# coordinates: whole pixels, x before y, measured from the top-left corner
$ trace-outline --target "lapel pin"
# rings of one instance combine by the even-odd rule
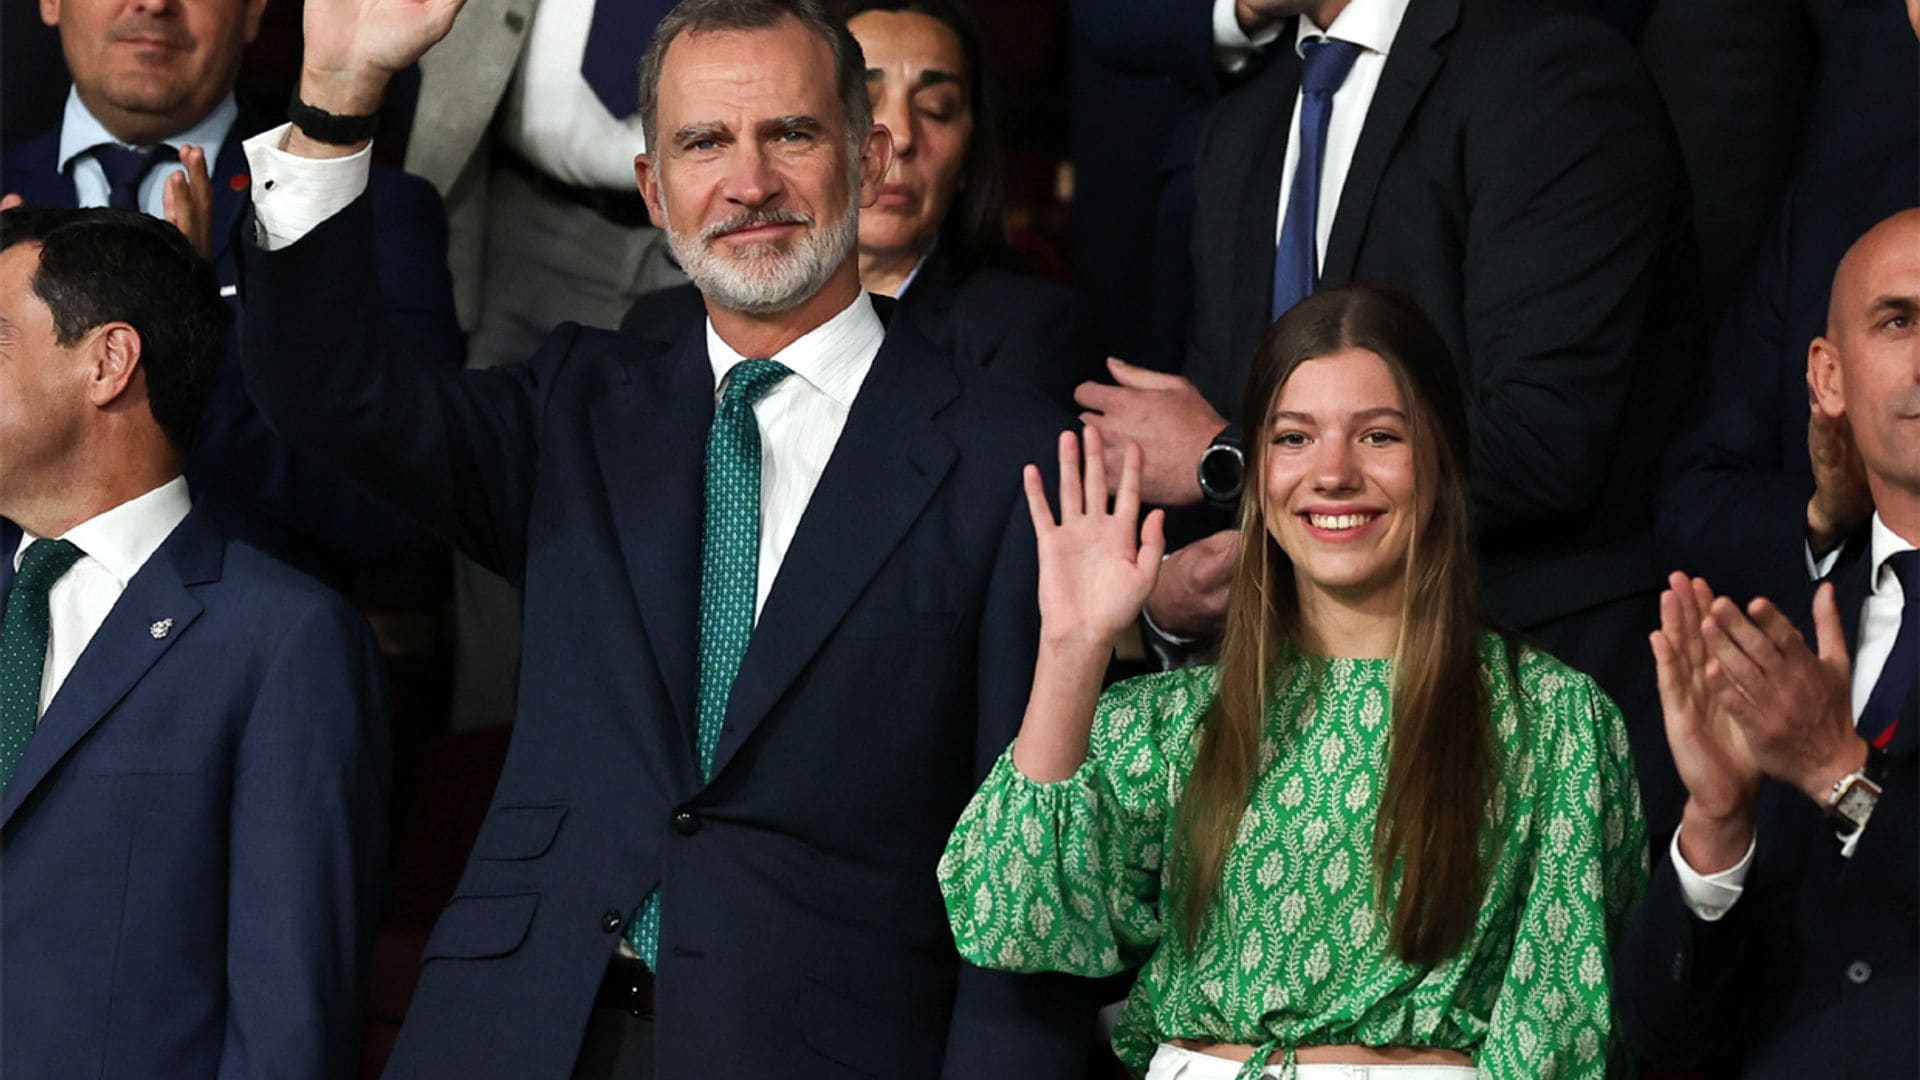
[[[149,632],[152,638],[156,640],[165,638],[171,630],[174,621],[170,616],[152,623],[149,628]]]

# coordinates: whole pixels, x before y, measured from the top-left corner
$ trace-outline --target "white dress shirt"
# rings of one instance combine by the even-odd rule
[[[555,179],[577,186],[631,192],[637,188],[632,158],[646,148],[638,112],[624,120],[612,116],[580,71],[596,0],[539,0],[497,121],[499,136],[524,159]],[[639,57],[635,57],[635,84]]]
[[[755,611],[756,622],[807,506],[846,423],[851,406],[882,344],[885,329],[873,309],[871,297],[863,290],[848,307],[771,357],[794,372],[765,394],[754,406],[762,441],[761,520]],[[717,403],[725,376],[745,358],[722,340],[709,320],[706,327],[707,350],[714,374]]]
[[[848,307],[771,357],[795,372],[755,403],[755,414],[762,432],[762,520],[755,613],[757,618],[801,518],[845,424],[851,406],[881,346],[885,332],[864,289]],[[292,244],[314,227],[346,206],[365,188],[370,147],[343,158],[309,159],[280,150],[290,124],[248,139],[245,148],[254,177],[254,204],[263,247],[272,250]],[[725,375],[743,358],[720,338],[709,319],[706,330],[709,359],[714,371],[716,401]]]
[[[1900,581],[1887,564],[1891,555],[1916,548],[1891,530],[1876,512],[1868,531],[1871,591],[1862,605],[1855,644],[1850,689],[1850,706],[1856,723],[1885,667],[1901,622],[1904,595]],[[1707,921],[1716,921],[1740,898],[1754,851],[1753,842],[1738,864],[1715,874],[1700,875],[1681,856],[1677,829],[1669,851],[1678,875],[1683,898],[1695,915]],[[1851,837],[1842,849],[1850,857],[1854,845]]]
[[[192,507],[185,478],[177,477],[163,485],[74,526],[62,537],[85,553],[49,590],[50,630],[48,653],[43,669],[38,712],[42,716],[135,574],[187,515]],[[25,532],[11,557],[16,574],[27,549],[41,538]]]
[[[1353,156],[1390,49],[1410,0],[1353,0],[1326,29],[1318,28],[1305,14],[1299,17],[1293,48],[1304,57],[1303,44],[1311,38],[1328,37],[1362,47],[1341,87],[1335,92],[1327,131],[1316,223],[1316,271],[1322,265]],[[1300,94],[1295,94],[1280,187],[1275,242],[1277,248],[1284,225],[1299,158],[1300,124]]]
[[[70,168],[78,207],[106,207],[110,188],[104,171],[90,152],[93,148],[107,141],[128,149],[139,148],[115,138],[85,106],[75,89],[70,89],[65,107],[58,148],[58,168],[65,173]],[[202,148],[206,154],[210,173],[239,113],[231,92],[198,125],[161,141],[176,149],[189,144]],[[168,177],[185,170],[178,160],[157,163],[140,184],[137,197],[139,208],[150,216],[164,217],[164,186]]]

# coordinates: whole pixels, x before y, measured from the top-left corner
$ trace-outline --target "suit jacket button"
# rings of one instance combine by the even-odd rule
[[[692,811],[680,810],[673,815],[672,822],[673,829],[681,835],[689,837],[698,832],[701,826],[700,820]]]
[[[1868,982],[1872,974],[1871,966],[1866,962],[1857,960],[1848,966],[1846,973],[1848,980],[1857,985],[1864,984]]]
[[[604,933],[614,933],[620,930],[625,918],[619,910],[609,909],[603,913],[601,924]]]

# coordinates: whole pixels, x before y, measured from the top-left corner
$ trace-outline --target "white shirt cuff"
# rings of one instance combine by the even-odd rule
[[[1260,50],[1278,39],[1283,23],[1277,22],[1250,36],[1240,26],[1236,10],[1236,0],[1214,0],[1212,20],[1214,52],[1217,63],[1228,73],[1237,73],[1245,67]]]
[[[1824,578],[1833,568],[1845,544],[1838,545],[1824,556],[1816,559],[1811,550],[1810,543],[1803,543],[1803,550],[1810,581],[1817,582]]]
[[[283,124],[244,141],[243,147],[252,177],[251,196],[257,224],[256,241],[268,252],[295,244],[319,224],[341,211],[368,188],[371,159],[371,144],[348,156],[336,158],[306,158],[283,150],[291,124]]]
[[[1707,922],[1719,921],[1740,898],[1755,849],[1756,836],[1741,859],[1733,866],[1715,873],[1702,875],[1689,865],[1681,853],[1679,842],[1680,829],[1676,829],[1670,844],[1671,859],[1676,869],[1684,902],[1696,917]]]

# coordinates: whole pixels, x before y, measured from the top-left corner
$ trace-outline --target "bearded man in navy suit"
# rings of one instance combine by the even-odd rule
[[[237,102],[234,91],[243,49],[253,39],[268,0],[41,0],[40,17],[57,30],[73,83],[60,124],[46,134],[0,149],[0,192],[44,207],[115,206],[167,217],[201,243],[237,313],[237,273],[231,235],[248,202],[243,139],[269,125],[268,118]],[[402,559],[417,567],[434,549],[390,512],[370,502],[331,470],[293,453],[266,425],[246,395],[235,354],[222,362],[186,472],[203,507],[219,511],[223,526],[279,556],[339,584],[355,569]],[[463,364],[465,343],[455,318],[444,211],[430,183],[382,168],[373,183],[380,238],[376,275],[393,331],[415,349],[452,368]]]
[[[17,209],[0,213],[0,686],[0,1076],[343,1077],[358,1064],[363,976],[381,891],[387,761],[381,663],[365,623],[338,595],[226,534],[192,499],[180,469],[217,363],[224,315],[211,269],[172,226],[129,211]]]
[[[965,967],[954,949],[933,871],[954,819],[1020,722],[1037,652],[1036,546],[1017,480],[1023,463],[1051,458],[1066,418],[1036,395],[957,358],[905,309],[884,312],[860,287],[854,234],[890,160],[891,138],[871,118],[859,45],[812,0],[687,0],[662,20],[639,70],[648,153],[635,160],[638,186],[702,301],[627,335],[561,325],[530,362],[462,373],[436,371],[395,354],[365,291],[373,228],[359,184],[386,81],[448,30],[457,1],[308,0],[299,123],[249,140],[256,224],[245,258],[249,380],[264,410],[293,440],[394,500],[482,564],[525,586],[522,679],[511,750],[461,883],[437,924],[388,1075],[399,1077],[1081,1077],[1092,1031],[1082,987]]]

